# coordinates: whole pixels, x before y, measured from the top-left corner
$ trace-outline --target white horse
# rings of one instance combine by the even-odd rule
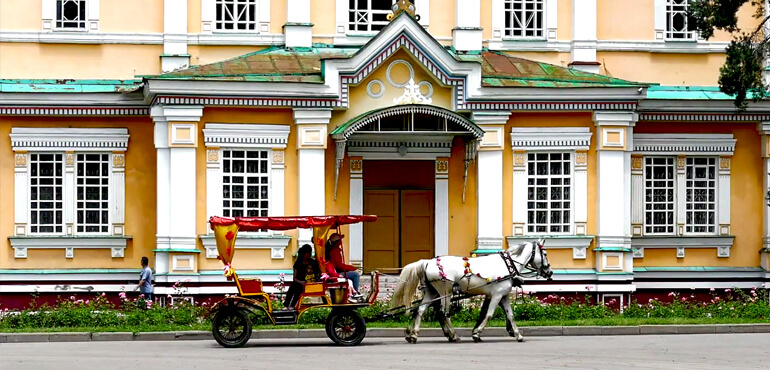
[[[464,257],[448,256],[414,262],[404,267],[401,273],[391,301],[391,308],[410,307],[420,284],[423,295],[420,305],[414,310],[413,321],[406,329],[406,340],[410,343],[416,343],[423,314],[428,306],[432,305],[445,335],[452,343],[460,341],[447,316],[454,290],[470,295],[485,295],[486,297],[472,335],[475,342],[481,342],[480,335],[498,305],[505,310],[508,334],[521,342],[523,338],[514,322],[509,295],[513,287],[523,285],[523,275],[538,276],[551,280],[552,273],[547,257],[547,253],[543,247],[543,238],[535,242],[527,242],[509,247],[506,251],[480,257]]]

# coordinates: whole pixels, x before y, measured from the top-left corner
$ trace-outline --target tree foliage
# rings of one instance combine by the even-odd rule
[[[768,17],[764,16],[764,0],[692,0],[688,9],[688,25],[704,39],[708,39],[714,36],[715,31],[719,30],[731,33],[733,38],[726,49],[726,59],[724,65],[720,68],[719,85],[721,91],[727,94],[735,96],[735,105],[740,110],[744,110],[747,106],[748,100],[757,101],[768,96],[768,88],[763,79],[770,41],[767,25]],[[743,30],[739,28],[737,14],[740,8],[748,3],[756,10],[754,17],[761,20],[759,24],[755,29]]]

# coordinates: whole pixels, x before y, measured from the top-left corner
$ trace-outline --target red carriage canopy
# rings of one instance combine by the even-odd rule
[[[376,221],[377,216],[371,215],[329,215],[327,216],[310,216],[304,217],[300,216],[290,217],[243,217],[229,218],[214,216],[210,217],[210,223],[212,230],[216,226],[228,226],[236,224],[241,231],[278,230],[289,230],[299,228],[305,228],[326,227],[335,228],[342,225],[364,222],[371,222]]]

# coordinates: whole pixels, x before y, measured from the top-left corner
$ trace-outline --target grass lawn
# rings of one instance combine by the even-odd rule
[[[520,321],[516,323],[519,327],[536,326],[625,326],[648,325],[673,325],[696,324],[736,324],[759,323],[770,323],[770,320],[734,319],[716,319],[700,318],[696,319],[680,318],[607,318],[603,319],[570,320],[560,321]],[[27,332],[149,332],[176,331],[211,331],[211,324],[194,324],[192,325],[172,325],[117,327],[67,327],[49,328],[11,329],[4,329],[0,328],[0,332],[10,333]],[[267,325],[256,325],[253,330],[300,329],[323,329],[323,325],[317,324],[308,324],[304,325],[277,326]],[[382,322],[384,323],[371,322],[367,324],[367,328],[405,328],[407,323]],[[455,328],[473,327],[476,323],[466,322],[452,322]],[[487,327],[505,327],[505,322],[500,320],[491,320]],[[437,322],[424,322],[422,327],[433,328],[439,327]]]

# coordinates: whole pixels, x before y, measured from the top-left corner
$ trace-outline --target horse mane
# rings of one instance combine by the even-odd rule
[[[531,244],[533,243],[528,241],[526,242],[519,243],[509,247],[508,249],[508,253],[514,255],[518,256],[522,254],[524,249],[525,248],[527,244]]]

